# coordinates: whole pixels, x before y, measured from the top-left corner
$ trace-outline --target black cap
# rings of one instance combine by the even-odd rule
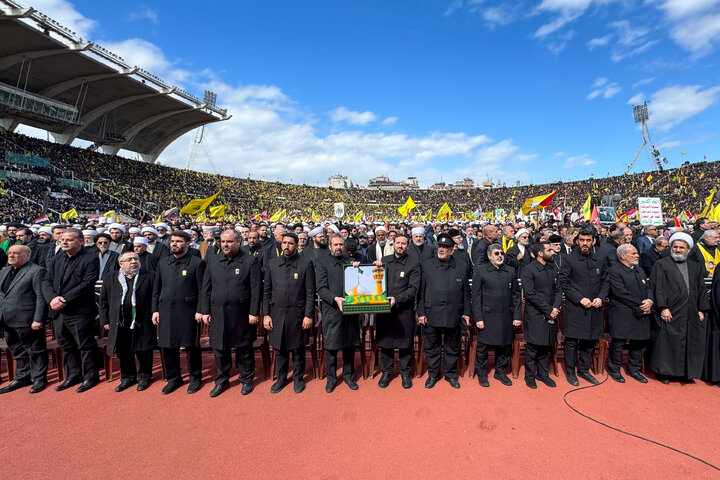
[[[458,229],[452,228],[454,229],[449,229],[447,233],[451,236],[449,237],[453,237],[461,235],[460,231]]]
[[[456,244],[455,243],[452,238],[448,233],[442,232],[444,233],[440,233],[437,237],[437,242],[438,246],[445,246],[452,247]]]
[[[554,234],[552,235],[550,235],[549,239],[548,239],[550,243],[562,243],[563,239],[560,235]]]

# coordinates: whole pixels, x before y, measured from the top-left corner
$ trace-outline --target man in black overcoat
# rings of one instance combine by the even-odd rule
[[[359,262],[352,263],[351,259],[344,253],[344,239],[340,234],[335,234],[330,237],[330,255],[318,257],[316,266],[316,282],[317,292],[322,301],[321,310],[322,318],[321,325],[326,356],[327,374],[326,392],[331,393],[336,386],[337,354],[342,349],[343,363],[342,377],[351,390],[356,390],[358,386],[355,380],[354,371],[354,359],[356,350],[360,343],[360,322],[359,315],[343,315],[342,306],[345,297],[343,289],[344,265],[350,264],[357,266]]]
[[[32,253],[29,247],[22,245],[13,245],[8,250],[8,265],[0,271],[0,323],[9,349],[15,362],[15,378],[7,386],[0,389],[0,393],[7,393],[32,384],[30,393],[37,393],[45,389],[47,385],[48,352],[46,346],[45,326],[48,308],[42,290],[42,284],[45,274],[45,269],[29,261]]]
[[[255,361],[253,344],[257,337],[257,325],[260,313],[262,284],[262,278],[259,259],[240,250],[241,239],[239,233],[232,229],[226,229],[220,236],[220,252],[216,254],[209,254],[205,257],[207,263],[204,275],[198,311],[203,315],[203,322],[210,325],[210,345],[214,352],[217,375],[214,388],[210,393],[210,397],[216,397],[229,388],[230,372],[232,364],[232,350],[234,347],[239,370],[239,379],[242,384],[241,394],[246,395],[252,391],[252,384],[255,374]]]
[[[287,376],[291,351],[293,356],[293,380],[295,393],[301,393],[306,386],[303,380],[306,362],[306,349],[311,331],[315,307],[315,293],[316,289],[315,274],[311,254],[297,254],[298,239],[294,233],[286,233],[281,240],[282,256],[270,259],[264,270],[263,301],[262,311],[264,328],[268,331],[268,341],[275,351],[275,359],[277,380],[271,387],[271,393],[279,393],[288,382]]]
[[[84,240],[81,231],[76,229],[66,229],[59,239],[61,252],[54,256],[48,267],[43,283],[43,294],[50,307],[56,338],[62,351],[66,380],[55,388],[59,392],[82,382],[76,391],[83,392],[95,386],[99,381],[98,370],[95,361],[98,355],[98,346],[95,338],[97,306],[95,298],[95,284],[99,276],[99,262],[97,257],[86,251],[83,247]]]
[[[155,273],[141,269],[139,257],[135,252],[124,252],[118,257],[119,269],[106,275],[101,289],[99,303],[100,323],[108,331],[107,350],[109,354],[117,354],[119,360],[121,383],[115,388],[115,392],[121,392],[137,384],[137,391],[144,391],[150,386],[153,363],[153,350],[157,344],[156,326],[152,323],[152,301],[155,278]],[[137,357],[138,364],[136,367],[135,358]]]
[[[557,279],[557,271],[553,262],[554,252],[549,242],[538,242],[531,249],[535,260],[523,269],[521,277],[522,287],[525,299],[525,305],[523,323],[523,330],[526,343],[525,354],[525,381],[527,386],[533,389],[537,388],[536,378],[550,387],[556,387],[555,382],[549,376],[549,361],[553,345],[557,340],[556,320],[559,314],[562,300],[562,292]]]
[[[699,264],[687,260],[687,256],[693,246],[693,241],[689,234],[677,231],[670,239],[670,257],[660,259],[655,265],[650,278],[654,296],[656,319],[652,333],[653,345],[652,349],[651,368],[662,383],[667,384],[672,380],[690,380],[701,377],[705,353],[706,333],[705,312],[709,310],[709,300],[704,282],[703,269]]]
[[[565,304],[561,327],[564,335],[563,343],[565,362],[566,380],[575,387],[579,384],[577,376],[595,385],[599,383],[589,371],[593,352],[598,340],[604,335],[604,324],[603,309],[604,301],[607,296],[607,284],[603,282],[602,263],[599,257],[594,251],[594,227],[587,227],[580,231],[576,239],[576,246],[573,251],[565,256],[558,278],[559,283],[565,296]]]
[[[172,231],[170,242],[170,256],[163,257],[159,262],[155,280],[152,305],[152,315],[153,323],[159,326],[158,342],[165,365],[167,384],[161,392],[165,395],[173,392],[184,384],[181,374],[180,359],[180,348],[184,347],[186,351],[190,381],[187,392],[191,394],[196,392],[201,388],[202,372],[202,362],[199,344],[199,324],[202,320],[202,316],[198,311],[198,304],[206,263],[199,255],[192,255],[188,251],[192,236],[181,230]]]
[[[425,388],[433,388],[439,379],[441,363],[444,356],[444,376],[453,388],[461,388],[457,376],[457,363],[460,351],[462,322],[468,325],[471,313],[471,295],[469,281],[471,274],[469,263],[458,259],[452,254],[455,243],[449,234],[442,233],[437,236],[437,256],[421,264],[422,279],[417,309],[418,322],[424,326],[425,353],[428,366],[428,377]]]
[[[606,279],[609,285],[608,295],[609,301],[608,316],[611,338],[608,365],[609,376],[614,380],[621,383],[625,381],[621,373],[622,352],[627,342],[628,356],[627,374],[640,383],[647,383],[647,379],[641,374],[642,360],[651,336],[651,325],[652,291],[646,275],[639,265],[639,256],[636,248],[631,243],[618,246],[617,253],[619,261],[609,270]]]
[[[375,265],[385,265],[385,277],[387,281],[387,297],[391,304],[391,309],[389,313],[377,314],[375,319],[376,339],[377,344],[380,349],[382,374],[378,384],[382,388],[387,387],[392,377],[394,366],[394,350],[398,348],[401,375],[403,389],[412,387],[411,374],[411,363],[413,352],[416,326],[415,311],[415,302],[421,283],[421,269],[417,256],[408,255],[409,239],[405,234],[400,234],[395,237],[394,254],[385,256],[381,261],[376,261]],[[432,247],[425,246],[428,251]]]
[[[505,255],[501,244],[492,244],[486,249],[490,263],[477,264],[474,269],[472,288],[472,307],[477,329],[477,349],[475,361],[475,370],[480,386],[489,387],[486,368],[489,347],[494,345],[496,364],[494,378],[508,386],[512,384],[505,371],[510,359],[514,337],[514,326],[521,326],[521,293],[515,269],[504,263]]]

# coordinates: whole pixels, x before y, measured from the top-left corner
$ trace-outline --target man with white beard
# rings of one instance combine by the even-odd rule
[[[533,261],[533,258],[530,252],[530,234],[528,230],[522,227],[515,235],[516,245],[507,249],[506,255],[506,263],[515,269],[518,278],[520,277],[523,267]]]
[[[426,260],[433,258],[435,256],[435,252],[432,246],[427,244],[425,236],[425,228],[421,227],[415,227],[411,229],[412,239],[412,245],[409,247],[407,252],[409,256],[413,256],[421,263]]]
[[[387,231],[384,226],[380,225],[375,230],[376,241],[372,244],[368,250],[367,257],[368,262],[372,264],[375,260],[379,260],[388,255],[392,255],[394,252],[392,244],[387,240]]]
[[[671,380],[691,381],[701,376],[705,352],[706,328],[705,313],[710,307],[701,266],[694,262],[687,262],[687,256],[695,243],[689,234],[678,232],[670,236],[671,257],[662,258],[656,263],[651,275],[650,280],[654,296],[657,317],[653,330],[653,338],[654,342],[650,367],[663,384],[669,384]]]

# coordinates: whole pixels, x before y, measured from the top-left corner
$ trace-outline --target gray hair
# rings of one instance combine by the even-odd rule
[[[701,237],[701,240],[705,240],[708,237],[712,235],[717,235],[718,233],[717,231],[712,229],[709,229],[704,231]]]
[[[488,258],[491,254],[491,252],[495,251],[496,250],[501,250],[502,252],[503,248],[502,245],[496,243],[488,246],[487,251]]]
[[[235,240],[240,240],[241,238],[240,232],[239,232],[234,229],[228,228],[224,230],[223,230],[221,234],[221,235],[226,233],[228,232],[232,232],[234,236]]]
[[[612,232],[611,235],[610,235],[613,240],[618,240],[624,237],[624,228],[618,228]]]
[[[118,258],[118,263],[122,262],[123,261],[129,256],[134,256],[138,258],[139,261],[139,255],[136,253],[131,251],[127,251],[121,253]]]
[[[619,246],[616,250],[616,251],[618,258],[623,257],[627,255],[629,249],[634,247],[633,245],[628,243],[629,244],[623,244]]]
[[[655,238],[653,242],[654,246],[658,247],[662,245],[663,243],[663,241],[668,241],[668,239],[663,236],[658,236],[660,237]]]

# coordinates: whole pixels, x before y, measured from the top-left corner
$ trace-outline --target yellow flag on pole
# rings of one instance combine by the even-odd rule
[[[451,209],[447,203],[444,203],[439,210],[437,215],[436,220],[440,221],[441,220],[448,220],[451,214],[452,214],[452,210]]]
[[[710,190],[710,194],[705,200],[705,206],[701,213],[698,216],[698,218],[702,217],[706,217],[710,214],[712,210],[711,205],[714,199],[717,190],[718,189],[714,188]]]
[[[62,221],[63,220],[67,220],[78,217],[78,215],[75,208],[72,208],[72,209],[68,211],[61,214]]]
[[[196,215],[208,208],[215,199],[221,191],[220,189],[217,193],[209,197],[190,200],[180,211],[180,214]]]
[[[414,208],[417,206],[411,197],[410,195],[407,200],[402,206],[398,208],[398,212],[404,217],[407,217],[409,212]]]
[[[226,207],[225,205],[221,205],[219,206],[211,207],[210,210],[210,217],[225,217]]]

